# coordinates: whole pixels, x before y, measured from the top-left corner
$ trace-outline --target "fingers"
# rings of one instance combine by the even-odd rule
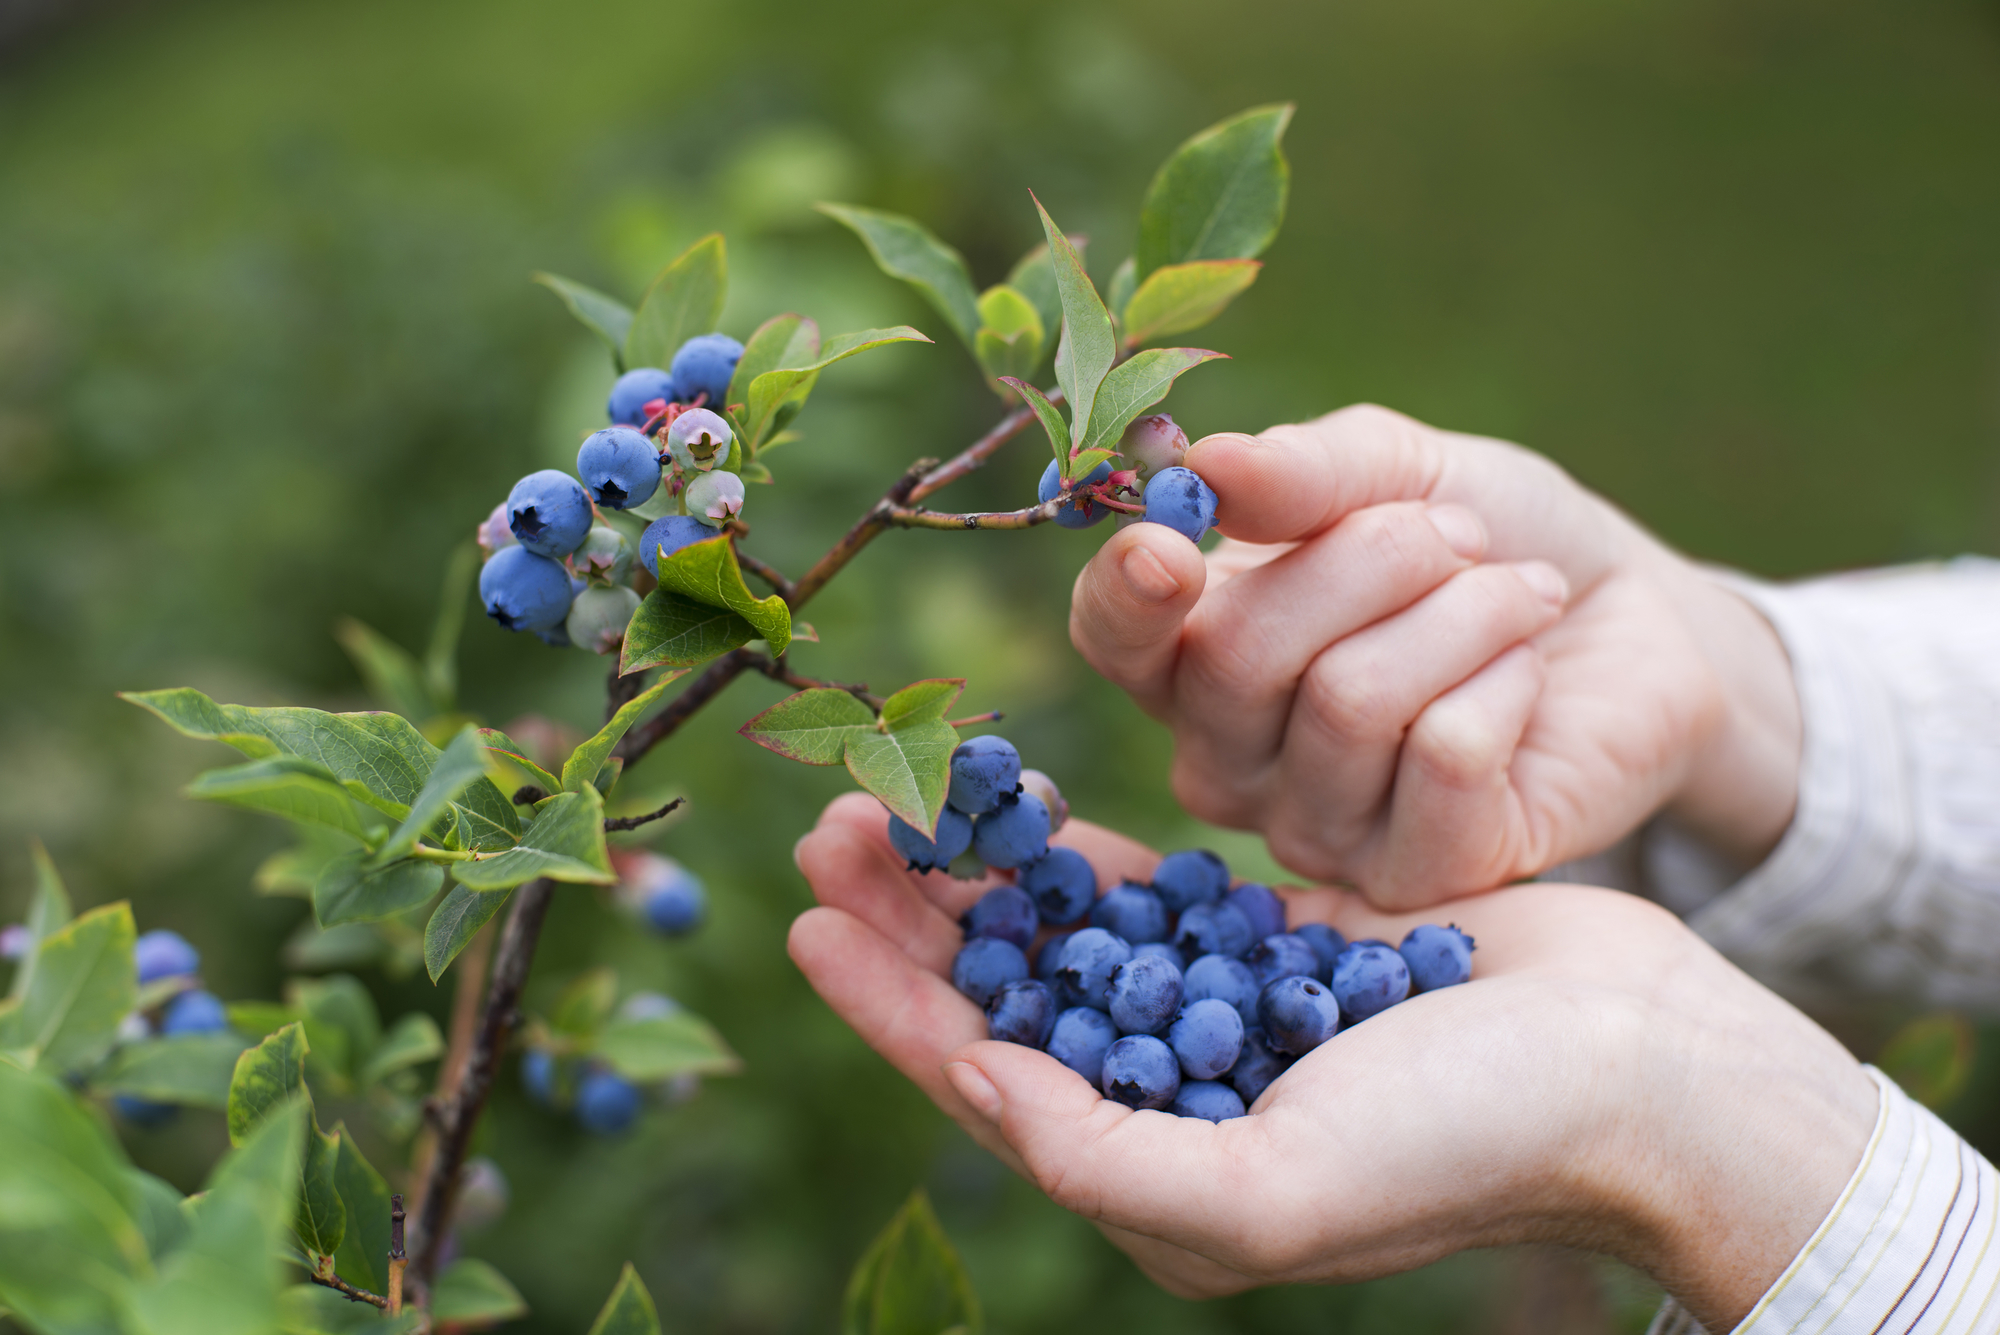
[[[1069,634],[1078,652],[1102,675],[1131,694],[1142,708],[1154,713],[1166,708],[1183,620],[1199,599],[1207,576],[1199,549],[1160,524],[1134,524],[1115,533],[1079,574],[1073,592]]]
[[[1338,411],[1309,424],[1276,427],[1255,437],[1233,432],[1206,437],[1190,449],[1184,462],[1216,491],[1218,525],[1227,537],[1258,544],[1309,538],[1355,510],[1385,502],[1429,499],[1447,467],[1442,434],[1411,419],[1370,404]]]
[[[887,943],[918,966],[937,975],[947,974],[963,939],[954,917],[927,898],[905,871],[903,862],[884,843],[878,843],[842,819],[824,823],[800,842],[794,854],[819,903],[846,913],[866,924]]]

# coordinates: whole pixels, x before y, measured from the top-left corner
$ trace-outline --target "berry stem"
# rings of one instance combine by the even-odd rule
[[[797,595],[797,585],[774,567],[739,549],[736,553],[739,564],[745,570],[767,583],[789,604],[793,603]]]
[[[607,833],[632,830],[663,818],[683,805],[687,799],[683,797],[676,797],[655,811],[638,816],[604,819],[603,826]]]

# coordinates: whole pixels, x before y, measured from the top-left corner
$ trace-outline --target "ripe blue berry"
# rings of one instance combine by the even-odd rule
[[[529,551],[559,560],[568,555],[582,543],[592,524],[592,510],[583,486],[572,476],[555,469],[542,469],[519,480],[510,491],[507,503],[510,528],[519,544]]]
[[[1246,952],[1259,938],[1250,921],[1237,906],[1226,901],[1217,903],[1199,904],[1181,914],[1173,942],[1184,954],[1196,957],[1213,953],[1237,958]]]
[[[1184,467],[1175,466],[1163,470],[1146,483],[1144,491],[1144,522],[1163,524],[1197,542],[1216,521],[1217,496],[1204,480]]]
[[[620,897],[657,931],[669,936],[685,935],[699,926],[705,915],[706,893],[701,881],[675,860],[647,852],[626,860]]]
[[[1335,928],[1319,923],[1307,923],[1293,929],[1293,934],[1306,942],[1313,949],[1319,960],[1319,965],[1313,975],[1323,983],[1330,982],[1332,969],[1339,954],[1348,945],[1345,939]]]
[[[616,426],[595,432],[584,440],[577,457],[577,472],[591,499],[604,508],[620,510],[643,504],[658,488],[661,469],[659,454],[653,441],[630,426]]]
[[[647,419],[644,409],[647,403],[657,400],[676,401],[681,397],[669,372],[657,368],[643,367],[626,372],[615,381],[608,400],[607,409],[610,422],[635,428],[643,427]]]
[[[1332,991],[1312,978],[1295,975],[1277,980],[1264,988],[1258,999],[1258,1024],[1273,1049],[1296,1056],[1303,1055],[1333,1036],[1339,1027],[1341,1010]]]
[[[135,957],[138,981],[141,985],[165,978],[195,974],[199,967],[199,953],[183,938],[170,930],[155,930],[139,935],[135,943]]]
[[[892,846],[909,864],[908,869],[923,872],[943,869],[970,846],[973,822],[968,817],[947,807],[940,816],[936,841],[892,813],[890,817],[889,835]]]
[[[1038,916],[1033,902],[1026,892],[1014,885],[1002,885],[986,892],[960,919],[966,939],[989,937],[1010,942],[1024,953],[1032,943],[1038,927]]]
[[[564,622],[564,631],[571,645],[601,655],[619,651],[632,618],[642,603],[636,591],[622,585],[587,587],[574,598]]]
[[[1113,888],[1095,902],[1090,911],[1090,925],[1106,929],[1134,944],[1167,940],[1169,929],[1167,909],[1156,892],[1142,884],[1126,881]]]
[[[1176,969],[1185,970],[1187,960],[1176,947],[1164,941],[1138,943],[1132,947],[1135,958],[1142,955],[1155,955],[1173,964]]]
[[[1154,871],[1152,885],[1170,911],[1179,914],[1199,904],[1211,903],[1221,898],[1228,890],[1229,873],[1226,865],[1219,856],[1207,850],[1193,849],[1171,853],[1162,859]]]
[[[112,1101],[114,1109],[119,1117],[136,1127],[147,1130],[160,1128],[175,1120],[179,1108],[173,1104],[156,1102],[129,1095],[115,1095]]]
[[[1225,896],[1225,901],[1236,906],[1250,923],[1257,939],[1284,933],[1286,929],[1286,911],[1283,901],[1269,887],[1259,884],[1249,883],[1238,887]]]
[[[1167,1107],[1179,1091],[1181,1080],[1178,1062],[1165,1042],[1149,1035],[1131,1035],[1117,1039],[1105,1053],[1100,1081],[1105,1097],[1137,1109],[1159,1109]]]
[[[1080,1075],[1095,1088],[1100,1086],[1105,1054],[1119,1036],[1116,1027],[1104,1012],[1087,1007],[1073,1007],[1064,1010],[1057,1016],[1051,1035],[1045,1046],[1048,1053]]]
[[[1413,990],[1423,992],[1464,983],[1471,978],[1471,958],[1475,945],[1474,939],[1453,925],[1441,927],[1427,924],[1416,927],[1405,937],[1398,951],[1408,966]]]
[[[1108,1013],[1121,1032],[1131,1034],[1157,1034],[1166,1029],[1180,1010],[1183,992],[1182,972],[1172,963],[1157,955],[1136,955],[1112,970],[1108,990]]]
[[[952,965],[952,982],[957,989],[983,1008],[1002,987],[1009,983],[1028,979],[1030,974],[1027,960],[1021,949],[1009,942],[988,937],[970,940],[957,954]]]
[[[707,407],[719,410],[724,407],[730,383],[743,351],[743,344],[720,332],[692,337],[678,349],[671,360],[669,369],[680,401],[692,402],[698,394],[707,394]]]
[[[225,1006],[217,997],[204,990],[182,992],[169,1002],[162,1013],[160,1032],[165,1035],[209,1033],[228,1031],[230,1025]]]
[[[1266,1034],[1259,1028],[1246,1029],[1243,1045],[1237,1061],[1225,1077],[1241,1097],[1246,1107],[1253,1104],[1269,1085],[1291,1064],[1292,1058],[1272,1048]]]
[[[1266,937],[1245,956],[1245,962],[1255,975],[1260,988],[1282,977],[1297,975],[1317,978],[1320,963],[1318,955],[1306,941],[1293,934],[1277,934]]]
[[[503,549],[483,565],[479,578],[479,594],[488,615],[509,631],[552,631],[563,624],[572,603],[571,580],[560,562],[517,545]]]
[[[684,476],[691,477],[725,464],[734,450],[732,429],[722,416],[705,408],[695,408],[682,413],[669,426],[665,434],[668,451]]]
[[[1073,931],[1054,934],[1046,941],[1037,953],[1034,961],[1033,976],[1039,980],[1056,987],[1057,972],[1060,967],[1062,952],[1069,939],[1077,934]]]
[[[1407,964],[1396,950],[1380,942],[1362,941],[1349,946],[1337,959],[1332,977],[1331,988],[1350,1023],[1357,1023],[1383,1011],[1405,999],[1410,993],[1411,975]]]
[[[1167,1030],[1166,1038],[1188,1080],[1216,1080],[1232,1068],[1238,1059],[1246,1027],[1236,1009],[1224,1000],[1209,998],[1188,1003]]]
[[[968,815],[981,815],[996,809],[1002,796],[1016,791],[1021,775],[1020,756],[1012,744],[997,736],[984,735],[964,741],[952,753],[948,803]]]
[[[1007,983],[997,991],[986,1006],[989,1037],[1041,1049],[1049,1040],[1056,1021],[1058,1006],[1053,992],[1041,982],[1030,979]]]
[[[649,572],[657,577],[659,553],[662,547],[668,557],[692,543],[717,538],[717,531],[689,516],[670,515],[651,522],[641,535],[638,556]]]
[[[1185,1081],[1167,1110],[1178,1116],[1202,1118],[1214,1122],[1246,1116],[1245,1103],[1232,1087],[1220,1081]]]
[[[1074,849],[1052,845],[1047,854],[1021,871],[1017,882],[1032,898],[1043,922],[1059,925],[1075,922],[1089,910],[1095,899],[1097,877],[1089,861]]]
[[[556,1098],[556,1065],[553,1056],[544,1049],[531,1049],[523,1055],[520,1065],[520,1076],[524,1091],[532,1101],[545,1106],[553,1106]]]
[[[1059,507],[1053,521],[1059,526],[1070,529],[1084,529],[1101,522],[1111,514],[1110,510],[1085,498],[1072,498]],[[1052,459],[1039,480],[1037,491],[1038,501],[1044,503],[1056,499],[1063,486],[1059,465]],[[1100,483],[1109,477],[1112,470],[1110,460],[1101,462],[1083,479],[1078,482],[1078,486]]]
[[[612,1071],[600,1069],[586,1074],[579,1083],[576,1091],[575,1114],[578,1121],[585,1129],[599,1135],[615,1135],[627,1129],[638,1117],[643,1105],[641,1093],[637,1088]]]
[[[1013,868],[1032,863],[1047,854],[1049,821],[1047,809],[1039,799],[1027,794],[1003,794],[999,808],[976,818],[974,822],[972,848],[976,856],[991,868]]]
[[[1131,945],[1112,933],[1099,928],[1087,928],[1073,934],[1065,944],[1056,972],[1057,986],[1066,1006],[1087,1006],[1100,1011],[1109,1011],[1108,988],[1112,972],[1132,958]]]
[[[1217,999],[1225,1002],[1237,1011],[1246,1027],[1256,1025],[1256,1004],[1260,986],[1248,965],[1237,959],[1219,954],[1207,954],[1193,961],[1185,971],[1184,1003],[1207,999]]]

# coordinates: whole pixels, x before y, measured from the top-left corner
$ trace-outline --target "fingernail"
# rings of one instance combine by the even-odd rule
[[[997,1124],[1002,1114],[1002,1101],[997,1089],[986,1075],[977,1067],[967,1062],[955,1062],[944,1065],[943,1072],[959,1095],[983,1117]]]
[[[1123,558],[1120,568],[1124,579],[1134,596],[1144,603],[1154,604],[1165,602],[1180,592],[1181,586],[1156,555],[1143,546],[1135,546]]]
[[[1532,591],[1549,603],[1559,607],[1566,603],[1569,593],[1569,585],[1562,573],[1552,565],[1538,560],[1520,563],[1515,567],[1520,577]]]
[[[1448,504],[1429,507],[1425,514],[1453,553],[1464,559],[1478,559],[1486,549],[1487,538],[1484,526],[1476,514],[1466,507]]]

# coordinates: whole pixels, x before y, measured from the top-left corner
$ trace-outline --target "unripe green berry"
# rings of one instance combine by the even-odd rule
[[[565,626],[570,641],[577,647],[599,654],[612,653],[620,647],[629,622],[641,603],[640,595],[621,584],[588,587],[574,599]]]
[[[716,470],[695,476],[688,484],[685,495],[685,504],[689,515],[712,527],[721,528],[741,511],[745,498],[745,487],[739,474]]]
[[[726,462],[733,442],[733,434],[726,420],[716,413],[704,408],[695,408],[679,414],[667,429],[667,444],[675,463],[688,476],[707,472]]]
[[[575,572],[595,582],[622,582],[629,575],[634,559],[632,544],[620,531],[605,525],[597,525],[590,530],[581,546],[572,554],[571,561]]]

